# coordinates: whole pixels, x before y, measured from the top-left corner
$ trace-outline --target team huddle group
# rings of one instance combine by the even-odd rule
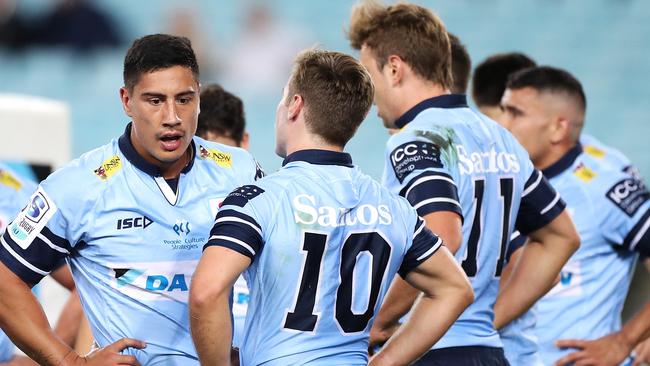
[[[0,208],[10,215],[0,246],[0,325],[9,339],[29,357],[19,364],[64,365],[469,365],[595,365],[642,364],[644,339],[650,335],[650,311],[647,306],[622,328],[620,316],[635,262],[650,252],[650,194],[628,159],[616,150],[582,133],[587,102],[580,82],[565,70],[539,65],[523,54],[498,54],[475,67],[471,93],[480,111],[469,108],[465,94],[472,64],[463,45],[429,9],[406,3],[388,6],[365,0],[354,6],[346,35],[359,57],[312,48],[298,54],[275,113],[276,153],[284,159],[281,169],[266,176],[245,148],[249,142],[243,126],[241,101],[218,87],[200,88],[197,59],[187,38],[158,34],[137,38],[126,54],[120,98],[130,120],[122,136],[73,160],[33,188],[5,167],[0,167]],[[74,351],[68,338],[52,330],[31,288],[47,275],[65,277],[66,272],[88,320],[95,345],[89,354]],[[384,173],[380,183],[361,173],[344,149],[373,105],[390,134],[383,159]],[[3,361],[20,362],[10,354]]]

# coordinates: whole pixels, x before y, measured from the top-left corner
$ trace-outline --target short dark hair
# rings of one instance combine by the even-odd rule
[[[535,89],[538,92],[564,93],[571,97],[576,98],[583,113],[586,108],[586,98],[581,83],[571,74],[565,70],[548,66],[539,66],[518,71],[510,76],[506,85],[507,89],[516,90],[528,87]]]
[[[474,70],[472,85],[472,96],[477,106],[499,106],[501,99],[506,88],[506,84],[509,76],[513,73],[523,69],[536,66],[536,62],[523,53],[513,52],[511,53],[504,53],[491,56],[479,64]]]
[[[452,72],[452,77],[453,81],[451,87],[451,92],[455,93],[466,94],[471,71],[471,59],[465,46],[456,35],[449,33],[448,34],[451,46]]]
[[[374,87],[368,72],[357,60],[350,56],[342,53],[314,49],[310,49],[300,53],[296,58],[288,87],[287,100],[284,101],[288,104],[293,95],[301,95],[304,101],[305,109],[305,122],[310,131],[324,139],[328,143],[343,147],[351,139],[369,111],[374,97]]]
[[[151,72],[176,66],[181,66],[189,68],[192,72],[197,82],[199,81],[199,68],[197,60],[189,39],[185,37],[181,37],[164,34],[155,34],[142,37],[135,40],[125,56],[123,74],[124,84],[130,91],[137,83],[141,74]]]
[[[198,122],[196,134],[202,136],[209,132],[213,132],[220,135],[231,138],[240,146],[243,139],[245,130],[245,117],[243,104],[240,98],[225,90],[220,85],[212,84],[202,88],[200,96],[200,113],[198,117]]]

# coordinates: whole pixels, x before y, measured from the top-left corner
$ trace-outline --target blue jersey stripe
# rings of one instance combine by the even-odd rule
[[[428,228],[424,227],[423,229],[418,229],[419,233],[413,238],[413,243],[407,252],[398,271],[401,277],[405,277],[411,271],[432,256],[442,245],[442,240],[430,231]]]
[[[566,205],[554,188],[550,184],[547,180],[535,170],[531,175],[526,184],[530,188],[522,198],[515,226],[523,235],[530,233],[546,225],[558,216],[564,209]]]
[[[626,237],[623,244],[628,249],[637,251],[645,256],[650,256],[650,208],[643,215],[637,223],[630,231]]]

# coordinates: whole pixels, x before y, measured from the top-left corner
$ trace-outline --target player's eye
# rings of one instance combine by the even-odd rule
[[[178,99],[178,103],[181,104],[188,104],[191,100],[191,98],[189,97],[182,97]]]
[[[149,103],[155,106],[162,104],[162,100],[159,98],[150,98],[149,101]]]

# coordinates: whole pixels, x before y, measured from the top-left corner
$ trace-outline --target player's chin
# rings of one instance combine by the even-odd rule
[[[165,144],[161,143],[156,152],[156,158],[160,161],[166,163],[172,163],[182,158],[187,150],[189,142],[185,143],[184,141],[181,143],[173,145]]]

